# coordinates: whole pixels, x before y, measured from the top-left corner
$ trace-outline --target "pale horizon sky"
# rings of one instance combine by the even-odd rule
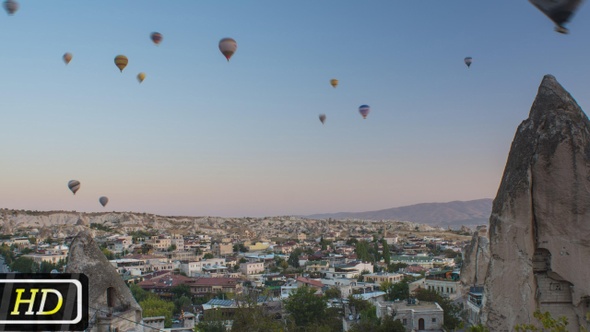
[[[4,51],[0,53],[0,120],[0,208],[40,210],[129,211],[168,215],[244,217],[371,211],[414,204],[495,197],[516,128],[527,117],[543,75],[552,73],[585,110],[590,105],[589,8],[584,3],[569,25],[570,35],[554,33],[552,22],[526,0],[423,2],[305,0],[296,2],[258,1],[161,1],[143,0],[86,2],[73,0],[52,2],[17,0],[21,7],[13,17],[0,12],[0,32]],[[228,64],[218,49],[218,41],[226,36],[236,39],[239,48]],[[122,74],[114,65],[115,55],[125,54],[130,60]],[[75,197],[66,186],[71,178],[83,184]],[[364,121],[357,108],[364,103],[372,107]],[[155,30],[164,36],[158,47],[149,38]],[[67,67],[62,60],[65,51],[74,57]],[[105,209],[97,201],[101,195],[110,197]],[[135,78],[140,71],[148,75],[141,85]],[[474,58],[470,69],[462,62],[467,55]],[[336,89],[329,86],[332,77],[341,81]],[[323,126],[317,116],[323,112],[328,118]]]

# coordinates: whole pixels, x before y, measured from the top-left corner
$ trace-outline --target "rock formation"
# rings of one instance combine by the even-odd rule
[[[538,309],[550,312],[553,317],[566,316],[569,322],[568,331],[579,331],[580,326],[589,327],[584,317],[590,306],[590,203],[590,122],[571,95],[552,76],[548,75],[543,79],[527,120],[522,122],[515,135],[499,189],[493,205],[489,231],[491,258],[485,283],[484,300],[482,319],[491,331],[513,331],[516,324],[535,323],[533,312]]]
[[[83,230],[72,241],[69,252],[66,273],[83,273],[89,278],[89,324],[88,331],[111,331],[115,329],[122,331],[144,331],[141,324],[142,318],[142,309],[135,300],[131,292],[114,268],[107,259],[93,239],[90,230]]]
[[[465,250],[463,262],[461,270],[461,284],[467,287],[479,285],[483,285],[487,272],[488,267],[490,260],[490,256],[488,235],[487,226],[478,226],[476,231],[474,232],[472,240]]]

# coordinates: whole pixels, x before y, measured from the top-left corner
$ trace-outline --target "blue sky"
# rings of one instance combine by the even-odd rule
[[[584,109],[588,109],[590,12],[584,4],[569,25],[570,35],[554,33],[552,23],[526,0],[470,1],[240,1],[22,1],[15,16],[0,15],[0,92],[0,155],[0,207],[37,210],[130,211],[175,215],[262,216],[384,209],[409,204],[495,197],[515,129],[526,118],[543,75],[553,73]],[[217,49],[219,39],[232,36],[239,45],[229,64]],[[112,61],[118,53],[129,57],[129,64],[121,74]],[[82,182],[81,190],[74,197],[65,186],[71,178]],[[364,121],[357,110],[361,104],[371,105],[371,113]],[[148,38],[154,30],[163,34],[163,41],[158,47]],[[61,60],[65,51],[74,54],[68,67]],[[99,205],[98,197],[104,195],[110,199],[106,209]],[[470,70],[462,62],[467,55],[474,58]],[[148,75],[141,85],[135,78],[140,71]],[[329,85],[330,78],[340,79],[336,90]],[[323,126],[317,118],[321,112],[328,117]]]

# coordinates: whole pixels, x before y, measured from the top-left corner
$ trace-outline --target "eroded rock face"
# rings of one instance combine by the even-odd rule
[[[569,322],[568,331],[579,331],[579,326],[588,326],[584,316],[590,308],[590,216],[590,122],[571,95],[553,77],[547,74],[542,81],[528,118],[519,126],[512,144],[499,190],[493,204],[492,214],[490,218],[490,244],[491,258],[485,283],[484,307],[482,311],[482,319],[492,331],[512,331],[515,324],[534,323],[533,312],[538,309],[550,312],[554,317],[566,316]]]
[[[90,319],[88,330],[93,331],[103,331],[102,325],[115,327],[122,331],[132,331],[141,330],[142,310],[123,280],[107,259],[93,239],[90,230],[86,229],[78,234],[71,243],[68,257],[66,273],[83,273],[88,277],[89,283],[89,315]]]
[[[487,226],[478,226],[473,235],[472,240],[468,247],[465,249],[464,258],[461,270],[461,283],[467,288],[471,286],[478,286],[482,285],[485,279],[490,259],[489,241],[488,236]],[[468,292],[464,292],[465,295]]]

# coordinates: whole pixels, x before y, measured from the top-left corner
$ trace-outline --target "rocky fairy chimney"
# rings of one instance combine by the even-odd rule
[[[513,331],[516,324],[537,322],[533,317],[534,310],[549,311],[554,318],[565,316],[569,322],[568,331],[579,331],[580,325],[589,328],[584,316],[590,305],[590,199],[590,122],[574,99],[550,74],[543,78],[528,118],[518,128],[513,141],[500,186],[493,204],[489,233],[491,257],[485,282],[484,301],[482,319],[491,331]]]
[[[137,324],[142,322],[142,310],[124,281],[107,259],[93,239],[90,231],[87,229],[82,231],[73,239],[69,250],[66,273],[83,273],[88,277],[89,283],[89,326],[88,331],[112,331],[116,328],[120,331],[143,331],[142,326]]]

